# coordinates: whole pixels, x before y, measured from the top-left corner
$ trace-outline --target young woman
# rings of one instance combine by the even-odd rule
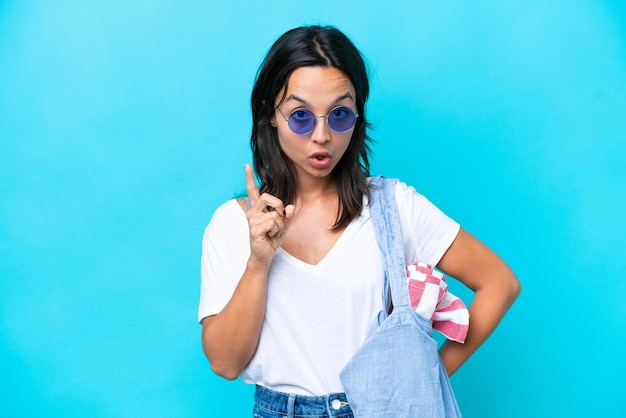
[[[382,308],[383,266],[368,211],[369,154],[365,103],[369,93],[368,75],[360,52],[344,34],[332,27],[307,26],[288,31],[274,43],[259,70],[251,97],[253,123],[251,141],[255,171],[261,183],[258,188],[251,166],[244,166],[248,198],[228,201],[217,209],[203,237],[202,278],[199,318],[202,324],[202,346],[214,372],[228,380],[242,376],[245,382],[257,385],[255,417],[292,416],[294,405],[312,416],[352,416],[338,374],[361,345],[374,318]],[[448,374],[454,373],[489,336],[519,293],[521,287],[513,273],[498,256],[405,183],[397,183],[396,194],[406,261],[428,263],[465,284],[476,293],[470,308],[471,323],[465,344],[446,342],[439,351]]]

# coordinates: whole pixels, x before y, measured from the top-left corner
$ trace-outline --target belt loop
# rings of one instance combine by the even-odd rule
[[[330,395],[326,395],[328,396],[325,396],[326,411],[329,417],[332,417],[333,415],[332,410],[331,412],[330,401]]]
[[[290,394],[287,401],[287,418],[294,418],[295,408],[295,400],[296,396],[294,394]]]

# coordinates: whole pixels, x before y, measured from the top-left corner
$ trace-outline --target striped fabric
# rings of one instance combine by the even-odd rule
[[[448,286],[443,275],[427,264],[419,263],[414,263],[408,266],[406,270],[409,294],[411,305],[419,314],[432,321],[434,329],[438,331],[451,340],[463,343],[467,335],[469,323],[469,313],[463,301],[447,291]]]

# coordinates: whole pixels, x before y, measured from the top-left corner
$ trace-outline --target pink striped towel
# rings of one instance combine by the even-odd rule
[[[430,265],[421,263],[413,263],[407,267],[406,272],[411,305],[419,314],[432,321],[433,327],[449,339],[463,343],[467,335],[469,323],[469,312],[462,300],[447,291],[448,286],[443,275],[439,272],[434,270]]]

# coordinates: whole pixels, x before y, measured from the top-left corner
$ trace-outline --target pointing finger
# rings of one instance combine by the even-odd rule
[[[245,169],[246,183],[246,188],[249,200],[251,206],[255,204],[259,197],[259,190],[255,181],[253,172],[252,168],[249,164],[245,164],[244,169]]]

